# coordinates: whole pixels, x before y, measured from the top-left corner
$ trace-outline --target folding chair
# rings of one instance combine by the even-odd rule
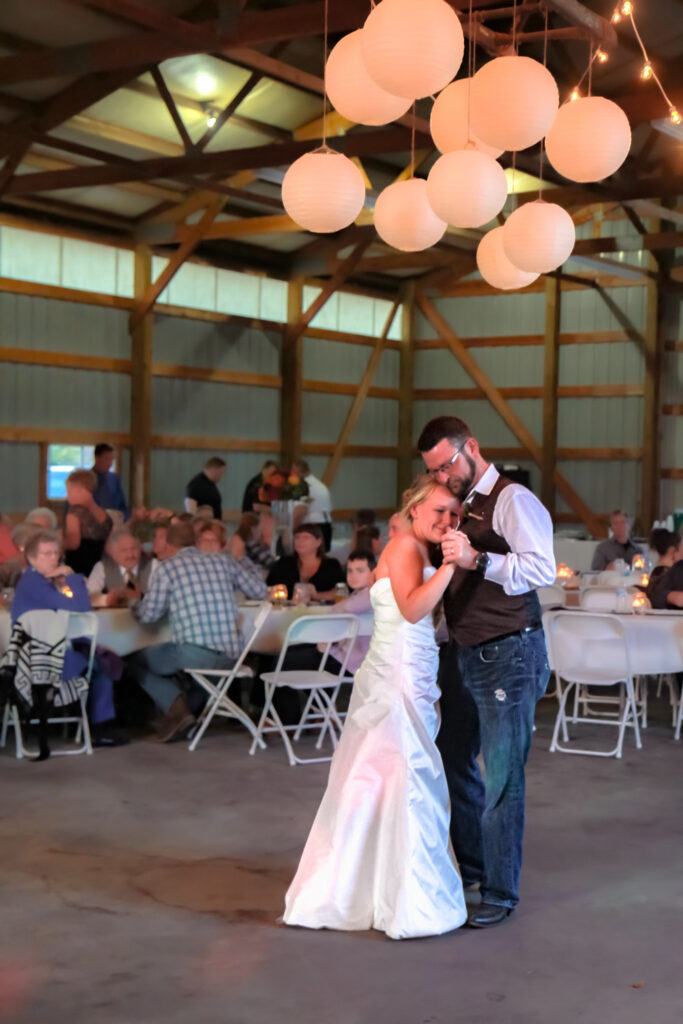
[[[683,686],[681,686],[681,693],[678,704],[677,714],[675,724],[675,733],[674,738],[678,741],[681,737],[681,730],[683,722]]]
[[[67,725],[73,723],[77,725],[74,742],[77,746],[73,749],[50,750],[50,756],[58,756],[93,753],[87,713],[87,699],[96,650],[96,641],[98,629],[98,621],[96,613],[58,612],[46,611],[29,613],[33,615],[47,614],[68,616],[65,635],[67,641],[83,637],[90,638],[90,649],[87,667],[84,675],[89,687],[79,694],[78,701],[80,708],[80,715],[65,715],[46,718],[47,724]],[[16,758],[33,757],[36,752],[25,748],[20,719],[16,705],[8,703],[5,707],[0,738],[0,747],[5,747],[9,728],[14,729]],[[38,719],[31,718],[30,725],[38,724]]]
[[[557,606],[565,607],[566,603],[567,595],[563,587],[557,584],[552,584],[537,589],[537,594],[542,608]]]
[[[617,601],[617,588],[595,585],[585,589],[580,592],[579,601],[581,608],[592,612],[615,612]],[[630,604],[634,594],[639,592],[633,587],[624,587]]]
[[[627,639],[623,623],[615,616],[574,612],[558,612],[547,617],[545,624],[550,651],[550,659],[558,680],[559,706],[550,747],[550,752],[580,753],[595,756],[614,756],[621,758],[625,728],[633,727],[636,747],[641,748],[641,742],[636,701]],[[608,715],[572,717],[572,723],[618,726],[617,745],[610,751],[599,751],[569,746],[567,707],[568,698],[574,686],[579,690],[577,701],[586,708],[590,704],[608,699],[619,702],[619,711]],[[609,687],[621,685],[621,698],[598,698],[587,694],[585,687]],[[562,729],[562,743],[557,740]]]
[[[300,763],[318,763],[330,760],[330,755],[304,759],[296,754],[288,733],[294,733],[294,741],[298,740],[303,730],[314,729],[319,733],[315,748],[321,750],[325,735],[329,733],[331,744],[335,749],[342,724],[334,703],[340,682],[345,677],[348,658],[358,633],[359,623],[357,616],[349,614],[304,615],[290,624],[274,672],[262,674],[265,690],[265,703],[249,753],[253,755],[264,733],[278,732],[283,739],[290,766]],[[284,725],[273,703],[276,690],[284,685],[309,694],[299,722],[293,725]],[[325,644],[318,670],[282,670],[289,646],[304,644]],[[324,670],[332,644],[345,640],[350,641],[338,675]]]
[[[253,672],[244,662],[272,609],[272,603],[264,601],[260,606],[256,614],[251,633],[235,665],[225,669],[184,669],[207,693],[209,698],[201,714],[198,725],[194,729],[188,751],[194,751],[211,721],[215,716],[235,719],[245,726],[254,738],[257,732],[252,721],[243,709],[227,695],[233,680],[253,677]],[[260,745],[265,748],[265,743],[260,739]]]

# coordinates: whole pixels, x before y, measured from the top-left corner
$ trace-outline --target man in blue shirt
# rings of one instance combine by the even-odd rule
[[[94,501],[103,509],[113,509],[121,512],[125,521],[130,518],[130,514],[118,475],[111,470],[114,459],[114,449],[108,443],[100,443],[95,446],[93,471],[97,478],[97,486],[94,492]]]

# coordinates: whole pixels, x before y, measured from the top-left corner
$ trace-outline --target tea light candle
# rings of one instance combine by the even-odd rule
[[[649,608],[649,601],[645,594],[641,593],[636,593],[632,599],[632,608],[637,613],[643,613],[648,606]]]
[[[640,585],[646,587],[649,585],[650,579],[649,575],[647,573],[643,573],[640,578]]]
[[[69,599],[73,597],[73,591],[66,585],[62,588],[61,592],[65,597],[69,598]]]
[[[557,570],[557,579],[570,579],[574,574],[572,569],[568,565],[564,563],[560,563]]]
[[[644,558],[642,554],[638,554],[634,556],[631,566],[633,570],[644,569],[645,565]]]
[[[288,595],[287,586],[284,584],[277,584],[269,588],[269,592],[272,602],[286,602]]]

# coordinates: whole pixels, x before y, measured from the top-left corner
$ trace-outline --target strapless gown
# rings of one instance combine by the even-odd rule
[[[330,769],[328,784],[294,878],[286,896],[285,923],[307,927],[352,930],[378,929],[395,939],[436,935],[458,928],[467,918],[462,886],[449,841],[449,798],[441,759],[435,741],[439,725],[437,674],[438,655],[431,615],[412,625],[403,618],[394,599],[389,579],[383,577],[371,588],[374,628],[368,653],[356,675],[347,718]],[[425,568],[425,577],[436,570]]]

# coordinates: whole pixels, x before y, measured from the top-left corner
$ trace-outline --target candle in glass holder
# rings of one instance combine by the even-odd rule
[[[574,573],[572,569],[565,563],[560,563],[557,569],[557,578],[561,580],[566,580],[571,579]]]
[[[643,573],[640,578],[639,582],[641,586],[647,587],[649,585],[650,579],[649,575],[647,573]]]
[[[277,584],[269,587],[269,595],[273,603],[282,603],[286,602],[288,595],[287,586],[284,584]]]
[[[633,557],[631,568],[634,570],[640,569],[641,570],[645,568],[645,562],[644,558],[642,554],[638,554]]]
[[[642,593],[636,593],[632,599],[632,607],[634,612],[639,613],[643,613],[650,605],[649,601],[646,595]]]

